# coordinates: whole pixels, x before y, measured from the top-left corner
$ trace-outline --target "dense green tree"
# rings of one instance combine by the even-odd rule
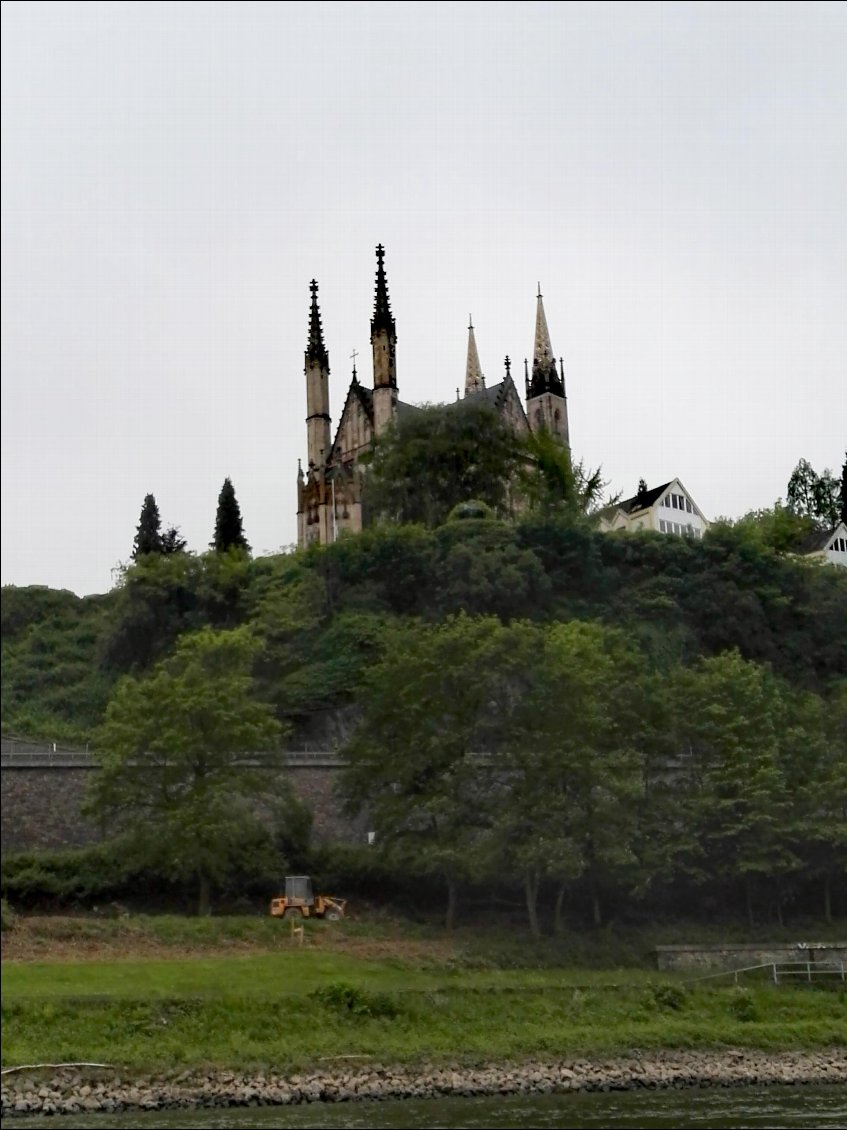
[[[783,687],[764,666],[744,660],[737,650],[702,660],[695,668],[676,672],[671,685],[676,713],[676,745],[682,755],[681,776],[684,782],[680,812],[694,846],[689,860],[703,877],[742,882],[748,919],[753,925],[755,883],[777,879],[797,869],[799,861],[792,849],[791,804],[787,787],[782,744],[788,716]]]
[[[241,512],[231,480],[227,476],[219,494],[214,536],[210,547],[220,554],[231,550],[236,550],[250,553],[250,547],[244,534]]]
[[[603,493],[608,484],[602,479],[601,467],[594,470],[587,469],[582,461],[574,463],[569,448],[545,428],[538,432],[530,432],[522,440],[527,459],[519,478],[520,492],[528,506],[545,514],[557,513],[575,520],[594,513],[603,503]]]
[[[637,741],[644,726],[638,720],[645,706],[646,668],[643,659],[620,632],[597,623],[574,621],[551,626],[531,647],[531,675],[506,726],[500,761],[508,787],[501,793],[497,824],[503,844],[503,857],[522,877],[531,932],[540,935],[537,906],[540,883],[549,877],[559,882],[556,916],[558,928],[566,882],[581,878],[589,890],[595,924],[602,923],[601,890],[631,881],[637,871],[638,806],[642,788],[642,763]]]
[[[126,835],[130,853],[150,869],[169,878],[196,882],[198,914],[209,912],[212,884],[222,881],[234,866],[273,869],[277,862],[269,836],[254,813],[259,799],[272,794],[282,761],[275,753],[282,732],[269,707],[253,697],[251,670],[257,646],[245,628],[229,632],[203,631],[181,639],[173,656],[161,662],[147,678],[125,678],[117,687],[98,735],[99,767],[91,786],[90,810],[105,826]]]
[[[787,505],[796,513],[811,518],[826,528],[831,528],[837,524],[843,508],[842,485],[828,468],[819,475],[807,460],[801,458],[791,475],[787,487]]]
[[[394,522],[417,523],[431,528],[445,522],[455,507],[472,500],[483,503],[499,516],[510,514],[513,508],[512,489],[515,476],[522,463],[522,453],[512,430],[505,425],[497,411],[486,400],[472,400],[404,412],[377,441],[366,482],[365,504],[369,515]]]
[[[778,501],[771,507],[751,511],[739,518],[731,521],[720,519],[713,527],[715,534],[722,528],[730,528],[764,549],[770,549],[781,554],[797,552],[806,538],[815,530],[815,521],[813,517]]]
[[[447,927],[454,925],[459,883],[482,875],[487,865],[491,763],[482,756],[498,741],[509,708],[509,684],[527,657],[515,643],[515,634],[490,617],[476,619],[461,615],[432,627],[410,622],[386,633],[382,658],[370,671],[361,699],[362,719],[345,750],[348,760],[341,787],[352,811],[366,810],[380,850],[397,866],[442,878],[447,888]]]
[[[149,554],[160,554],[163,550],[160,513],[155,498],[152,494],[147,494],[144,499],[133,547],[132,557],[135,561]]]
[[[804,864],[803,878],[813,880],[822,886],[821,908],[826,922],[833,920],[832,897],[834,886],[844,888],[847,871],[847,679],[842,679],[825,701],[815,694],[792,693],[790,725],[785,736],[783,760],[792,806],[792,830],[795,850]]]

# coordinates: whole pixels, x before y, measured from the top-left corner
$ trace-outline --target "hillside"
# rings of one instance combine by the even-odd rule
[[[565,522],[535,520],[514,524],[479,519],[448,523],[432,531],[410,526],[370,530],[325,548],[251,560],[235,554],[150,556],[129,569],[121,587],[104,596],[82,598],[42,587],[4,587],[2,604],[3,732],[47,740],[91,742],[113,686],[121,674],[142,672],[171,651],[181,634],[209,625],[220,629],[249,623],[265,643],[256,676],[281,717],[295,722],[300,736],[314,731],[323,718],[352,701],[388,622],[417,617],[434,623],[457,612],[547,623],[589,618],[625,629],[659,670],[738,647],[743,657],[769,666],[792,685],[823,694],[847,673],[847,637],[834,626],[847,623],[847,579],[837,569],[819,568],[775,554],[738,531],[719,527],[700,542],[649,534],[616,538]]]

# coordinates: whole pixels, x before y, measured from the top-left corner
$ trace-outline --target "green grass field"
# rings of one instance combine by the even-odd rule
[[[433,944],[409,931],[395,951],[390,930],[314,927],[303,947],[293,946],[290,933],[270,932],[261,924],[261,944],[272,952],[217,953],[205,948],[178,958],[132,956],[130,943],[125,956],[56,961],[9,961],[2,966],[3,1064],[89,1060],[115,1065],[132,1072],[183,1070],[208,1066],[285,1070],[332,1066],[333,1061],[413,1063],[445,1061],[460,1062],[624,1053],[636,1049],[742,1046],[777,1049],[823,1047],[847,1039],[847,994],[796,987],[688,985],[645,968],[499,968],[480,942],[475,953]],[[198,936],[172,922],[155,928],[189,949]],[[55,931],[66,931],[74,944],[90,943],[94,929],[54,923]],[[100,931],[102,943],[121,931],[114,925]],[[239,927],[230,923],[229,942],[238,941]]]

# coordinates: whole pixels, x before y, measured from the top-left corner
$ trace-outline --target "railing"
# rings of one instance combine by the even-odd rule
[[[687,980],[686,985],[724,977],[732,977],[737,985],[740,975],[755,972],[767,971],[768,978],[775,986],[784,982],[790,983],[792,978],[805,983],[836,981],[847,982],[847,965],[842,961],[821,961],[808,960],[802,961],[764,963],[732,970],[723,971]]]
[[[4,740],[0,760],[0,767],[11,769],[37,769],[94,768],[97,763],[95,755],[87,750],[75,750],[44,746],[38,749],[27,743],[13,744]],[[283,753],[284,763],[290,767],[336,768],[345,765],[345,759],[335,750],[290,750]],[[245,757],[245,764],[250,764],[250,759]]]

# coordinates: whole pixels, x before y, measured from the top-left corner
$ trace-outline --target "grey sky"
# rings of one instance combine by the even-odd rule
[[[536,282],[541,281],[554,348],[565,360],[573,449],[626,493],[679,475],[709,517],[773,504],[799,457],[839,470],[847,440],[847,7],[843,4],[177,4],[2,4],[3,408],[3,582],[106,591],[115,565],[129,556],[143,496],[154,492],[165,522],[178,524],[194,550],[208,546],[223,477],[232,477],[253,550],[267,553],[296,540],[296,458],[305,455],[304,363],[310,278],[317,277],[331,367],[333,427],[343,404],[354,347],[367,380],[375,243],[383,242],[398,337],[398,380],[404,401],[451,400],[463,379],[468,313],[472,311],[483,369],[490,383],[500,379],[506,352],[519,365],[532,347]]]

